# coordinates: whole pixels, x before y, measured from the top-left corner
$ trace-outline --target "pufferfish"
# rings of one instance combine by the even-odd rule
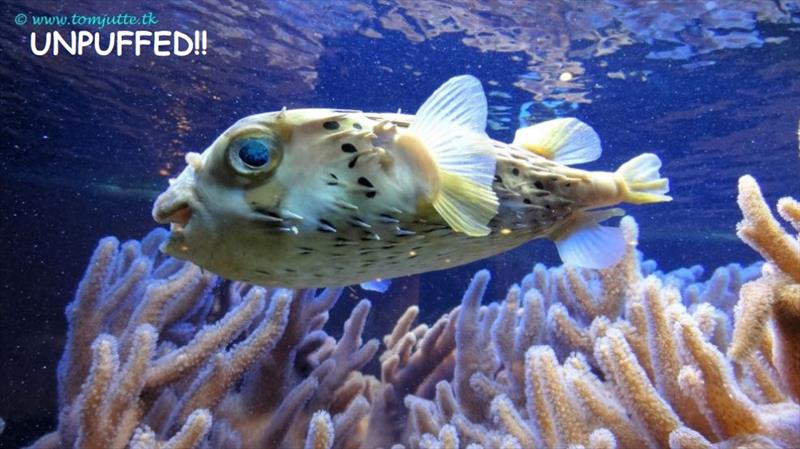
[[[605,220],[625,213],[613,206],[623,202],[638,204],[670,201],[668,180],[659,175],[660,159],[652,154],[640,154],[613,172],[579,170],[568,165],[593,161],[601,155],[600,138],[590,126],[574,118],[553,119],[518,130],[512,144],[496,141],[486,135],[487,103],[480,81],[469,75],[452,78],[436,90],[414,115],[331,109],[284,110],[244,117],[222,134],[201,154],[189,152],[186,156],[187,167],[154,202],[153,217],[158,223],[171,224],[171,234],[161,249],[169,255],[188,260],[226,278],[268,286],[299,288],[360,284],[382,289],[372,281],[449,268],[501,253],[538,237],[553,239],[564,263],[591,268],[604,268],[620,260],[627,244],[619,228],[599,224]]]

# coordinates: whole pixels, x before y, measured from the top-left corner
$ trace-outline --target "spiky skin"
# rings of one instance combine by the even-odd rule
[[[489,222],[490,234],[475,238],[453,231],[424,199],[425,184],[420,181],[430,175],[424,168],[415,172],[402,165],[390,136],[407,128],[415,116],[396,114],[367,114],[356,111],[312,109],[253,115],[232,126],[203,155],[201,171],[182,174],[170,190],[186,190],[203,209],[193,214],[208,223],[191,224],[182,232],[174,232],[164,251],[176,257],[188,259],[225,277],[270,286],[297,287],[348,285],[379,278],[392,278],[457,266],[507,251],[532,239],[549,235],[569,223],[576,211],[617,204],[622,200],[618,178],[612,173],[586,171],[570,168],[509,144],[493,141],[497,162],[493,187],[500,204],[496,216]],[[244,180],[224,168],[226,148],[235,137],[261,130],[276,133],[283,142],[282,157],[273,173],[255,182]]]

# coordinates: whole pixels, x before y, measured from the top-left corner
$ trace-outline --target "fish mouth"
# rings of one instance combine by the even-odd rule
[[[157,203],[152,215],[155,221],[161,224],[169,224],[179,226],[185,226],[191,218],[192,212],[187,200],[162,206]]]
[[[168,215],[165,219],[170,225],[170,231],[174,233],[182,233],[188,224],[192,214],[191,208],[186,204],[183,205],[178,205],[175,211]]]
[[[155,202],[152,213],[154,220],[161,224],[170,224],[170,229],[171,237],[178,237],[183,234],[190,222],[194,214],[194,208],[190,205],[190,201],[186,196],[176,192],[168,190],[158,197]]]

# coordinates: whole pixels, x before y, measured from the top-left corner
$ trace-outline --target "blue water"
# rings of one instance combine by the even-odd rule
[[[609,1],[580,2],[584,8],[570,8],[558,2],[501,2],[473,13],[477,2],[393,2],[266,2],[249,6],[212,2],[84,2],[56,5],[44,1],[4,3],[0,25],[0,72],[3,157],[0,161],[0,399],[0,415],[9,423],[0,444],[12,448],[54,428],[55,364],[61,352],[65,327],[63,312],[97,240],[106,235],[138,239],[155,225],[149,215],[153,198],[183,166],[183,153],[202,150],[240,116],[288,107],[332,107],[384,112],[413,112],[436,87],[451,76],[468,73],[483,81],[497,128],[488,130],[493,138],[510,141],[519,123],[572,115],[592,125],[603,139],[604,156],[587,168],[610,170],[644,150],[661,156],[675,202],[628,209],[641,226],[640,248],[667,270],[700,263],[706,267],[757,260],[757,255],[735,238],[737,177],[748,172],[758,178],[770,204],[782,195],[800,195],[798,124],[800,117],[800,18],[795,2],[729,1],[723,11],[710,2],[687,2],[661,10],[651,2]],[[120,12],[140,14],[152,10],[166,30],[209,30],[209,50],[205,56],[155,58],[151,56],[32,56],[29,46],[30,27],[14,25],[15,14],[114,14]],[[494,271],[492,298],[523,276],[535,262],[559,264],[553,246],[537,240],[509,253],[455,269],[399,280],[386,298],[376,302],[386,321],[371,322],[367,334],[380,336],[409,303],[423,303],[422,322],[455,305],[472,272],[486,266]],[[573,79],[551,82],[566,73]],[[336,308],[345,317],[350,306]]]

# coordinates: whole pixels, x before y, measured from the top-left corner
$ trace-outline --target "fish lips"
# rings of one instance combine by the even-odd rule
[[[170,234],[169,239],[161,248],[165,253],[175,256],[180,256],[188,251],[186,243],[186,236],[190,233],[194,223],[199,218],[195,218],[201,211],[199,203],[190,186],[182,184],[175,184],[166,191],[157,197],[152,210],[152,216],[157,223],[170,225]]]

